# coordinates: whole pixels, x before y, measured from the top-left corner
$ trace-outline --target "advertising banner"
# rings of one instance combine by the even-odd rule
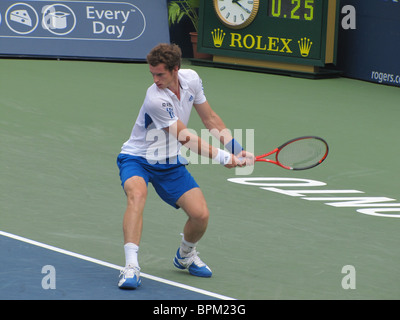
[[[398,53],[400,52],[400,0],[342,0],[341,4],[343,8],[342,14],[346,14],[346,8],[353,8],[354,12],[353,22],[349,28],[340,28],[338,50],[338,68],[344,71],[346,76],[363,80],[400,87],[400,57]]]
[[[278,0],[269,1],[203,1],[199,34],[200,40],[198,44],[199,51],[213,54],[219,56],[226,56],[257,60],[265,60],[323,67],[327,63],[335,62],[335,51],[336,38],[338,1],[334,0]]]
[[[144,60],[146,55],[153,46],[161,42],[169,42],[169,35],[167,5],[165,0],[129,0],[121,1],[109,0],[105,1],[85,0],[75,1],[19,0],[0,0],[0,55],[84,58],[104,60]]]

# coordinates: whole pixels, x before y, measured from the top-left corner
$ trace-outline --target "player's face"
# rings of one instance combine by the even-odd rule
[[[166,69],[165,64],[161,63],[156,66],[153,66],[149,65],[150,73],[152,74],[154,83],[156,84],[158,88],[163,89],[170,87],[173,85],[176,78],[177,71],[174,70],[170,71]]]

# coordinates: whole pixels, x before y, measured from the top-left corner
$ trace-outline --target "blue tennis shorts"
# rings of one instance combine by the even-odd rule
[[[117,161],[122,187],[124,187],[125,181],[134,176],[140,176],[145,180],[146,184],[151,183],[159,196],[168,204],[178,209],[180,207],[175,204],[183,194],[188,191],[199,186],[192,176],[183,164],[179,163],[175,164],[162,164],[158,163],[154,164],[150,164],[145,158],[121,153],[118,156]]]

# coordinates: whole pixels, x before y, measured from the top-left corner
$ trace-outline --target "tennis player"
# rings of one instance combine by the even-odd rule
[[[254,155],[244,150],[238,142],[234,140],[221,119],[211,108],[204,94],[201,80],[195,71],[188,69],[180,69],[181,61],[181,50],[176,44],[159,44],[151,50],[147,56],[147,60],[154,83],[149,87],[128,141],[124,143],[117,159],[122,185],[127,197],[127,206],[123,220],[125,267],[120,273],[119,287],[125,289],[135,289],[141,284],[138,254],[142,231],[143,213],[147,195],[148,182],[152,184],[160,198],[175,208],[182,208],[188,216],[181,242],[172,263],[179,269],[187,269],[190,274],[201,277],[212,277],[212,271],[198,256],[196,245],[206,231],[209,217],[209,212],[205,198],[199,186],[186,168],[187,161],[180,154],[180,148],[183,144],[191,151],[215,160],[225,167],[230,168],[254,163]],[[212,134],[217,137],[229,152],[212,146],[196,135],[186,127],[193,105],[207,129],[211,130]]]

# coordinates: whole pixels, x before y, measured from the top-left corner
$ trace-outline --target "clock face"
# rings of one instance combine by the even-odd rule
[[[253,21],[257,14],[259,6],[259,0],[214,0],[214,8],[216,12],[218,17],[222,23],[231,28],[236,29],[240,29],[248,26]]]

